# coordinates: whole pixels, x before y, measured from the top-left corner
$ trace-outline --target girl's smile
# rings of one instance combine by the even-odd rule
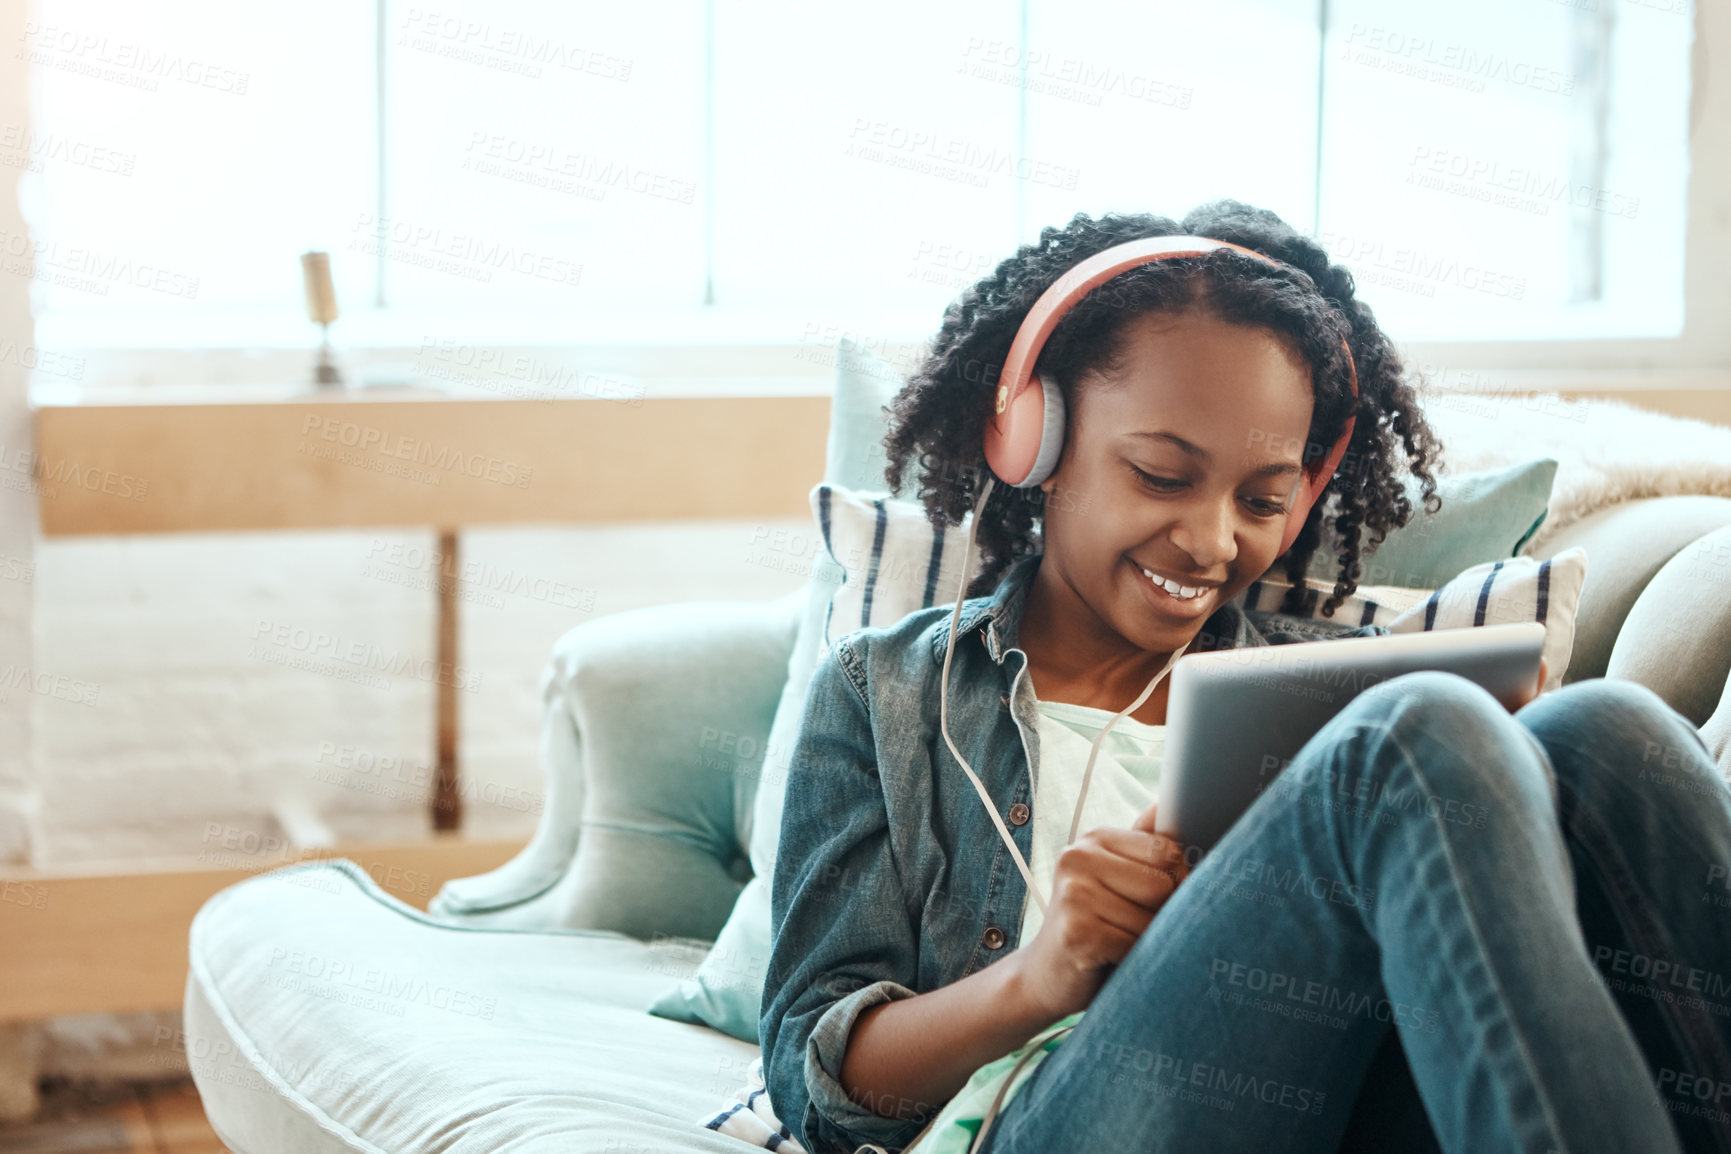
[[[1151,607],[1157,612],[1175,618],[1186,620],[1203,619],[1217,607],[1217,585],[1201,586],[1184,586],[1177,582],[1166,579],[1126,558],[1132,569],[1132,578],[1143,590]]]

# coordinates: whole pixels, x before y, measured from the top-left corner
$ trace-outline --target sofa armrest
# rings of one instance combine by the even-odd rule
[[[746,847],[758,773],[810,587],[806,586],[768,602],[694,601],[621,612],[580,625],[559,638],[543,676],[541,754],[546,803],[535,836],[518,856],[491,873],[450,881],[433,898],[428,911],[444,919],[501,928],[610,930],[647,940],[657,934],[713,939],[750,874]]]

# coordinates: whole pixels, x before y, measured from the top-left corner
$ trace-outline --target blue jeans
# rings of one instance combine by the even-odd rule
[[[1003,1109],[983,1147],[993,1154],[1036,1154],[1082,1148],[1137,1152],[1406,1151],[1649,1154],[1731,1150],[1731,793],[1694,726],[1644,686],[1624,680],[1588,679],[1540,696],[1512,716],[1484,689],[1453,673],[1421,672],[1398,677],[1360,695],[1317,733],[1192,872],[1109,978],[1080,1022]]]

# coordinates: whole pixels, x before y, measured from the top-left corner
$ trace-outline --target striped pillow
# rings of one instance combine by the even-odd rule
[[[1559,687],[1572,652],[1577,608],[1586,573],[1587,551],[1577,546],[1545,559],[1521,556],[1470,566],[1437,590],[1412,589],[1395,586],[1361,586],[1337,607],[1332,618],[1322,618],[1318,609],[1330,592],[1333,584],[1305,578],[1306,593],[1296,616],[1359,625],[1380,624],[1394,634],[1535,621],[1547,626],[1543,653],[1548,667],[1543,693]],[[1240,594],[1245,611],[1273,611],[1282,603],[1290,584],[1278,575],[1266,574]]]
[[[840,637],[864,627],[890,625],[921,608],[953,603],[972,513],[957,527],[935,527],[927,521],[923,507],[911,501],[820,483],[810,491],[812,508],[826,548],[843,575],[830,597],[819,638],[820,659]],[[1306,577],[1307,594],[1295,617],[1358,626],[1378,623],[1397,633],[1533,621],[1545,624],[1546,692],[1559,687],[1572,651],[1576,613],[1586,569],[1586,550],[1576,546],[1544,560],[1521,556],[1471,566],[1437,590],[1362,585],[1326,619],[1317,612],[1333,586]],[[1271,571],[1239,594],[1240,607],[1249,612],[1274,613],[1290,585]],[[968,574],[970,583],[981,567],[977,550]]]
[[[841,583],[833,590],[819,635],[819,661],[839,638],[861,628],[894,624],[918,609],[954,603],[972,514],[965,515],[959,527],[933,527],[920,504],[879,493],[863,493],[822,482],[810,491],[813,513],[829,556],[842,570]],[[967,576],[970,584],[981,568],[981,556],[976,548]]]

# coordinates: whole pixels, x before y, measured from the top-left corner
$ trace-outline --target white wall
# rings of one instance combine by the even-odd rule
[[[37,526],[36,511],[28,474],[13,470],[23,457],[27,468],[30,440],[25,389],[33,332],[29,299],[31,261],[28,252],[18,257],[8,257],[0,277],[0,674],[10,684],[23,672],[23,685],[34,684],[32,637],[33,552]],[[0,863],[28,857],[35,788],[30,758],[33,692],[0,687]],[[11,64],[0,69],[0,126],[30,123],[25,69]],[[28,234],[16,191],[20,169],[0,167],[0,238],[19,238]],[[27,13],[27,0],[0,0],[0,44],[13,45],[22,41]]]
[[[235,857],[223,840],[230,829],[280,838],[271,808],[282,801],[313,807],[344,839],[413,837],[424,831],[433,758],[433,686],[413,676],[374,672],[332,657],[337,650],[431,659],[434,649],[432,533],[354,532],[47,539],[37,546],[37,652],[77,690],[37,699],[36,775],[42,790],[40,865],[202,853],[218,864]],[[804,583],[799,572],[752,563],[758,524],[732,521],[476,531],[465,535],[461,571],[480,575],[463,597],[460,666],[480,674],[476,691],[459,693],[463,776],[479,793],[466,797],[465,827],[480,833],[528,836],[540,807],[538,679],[553,641],[573,625],[630,608],[691,599],[770,600]],[[282,661],[317,656],[311,635],[330,636],[318,669],[293,668]],[[805,532],[808,518],[762,524]]]

